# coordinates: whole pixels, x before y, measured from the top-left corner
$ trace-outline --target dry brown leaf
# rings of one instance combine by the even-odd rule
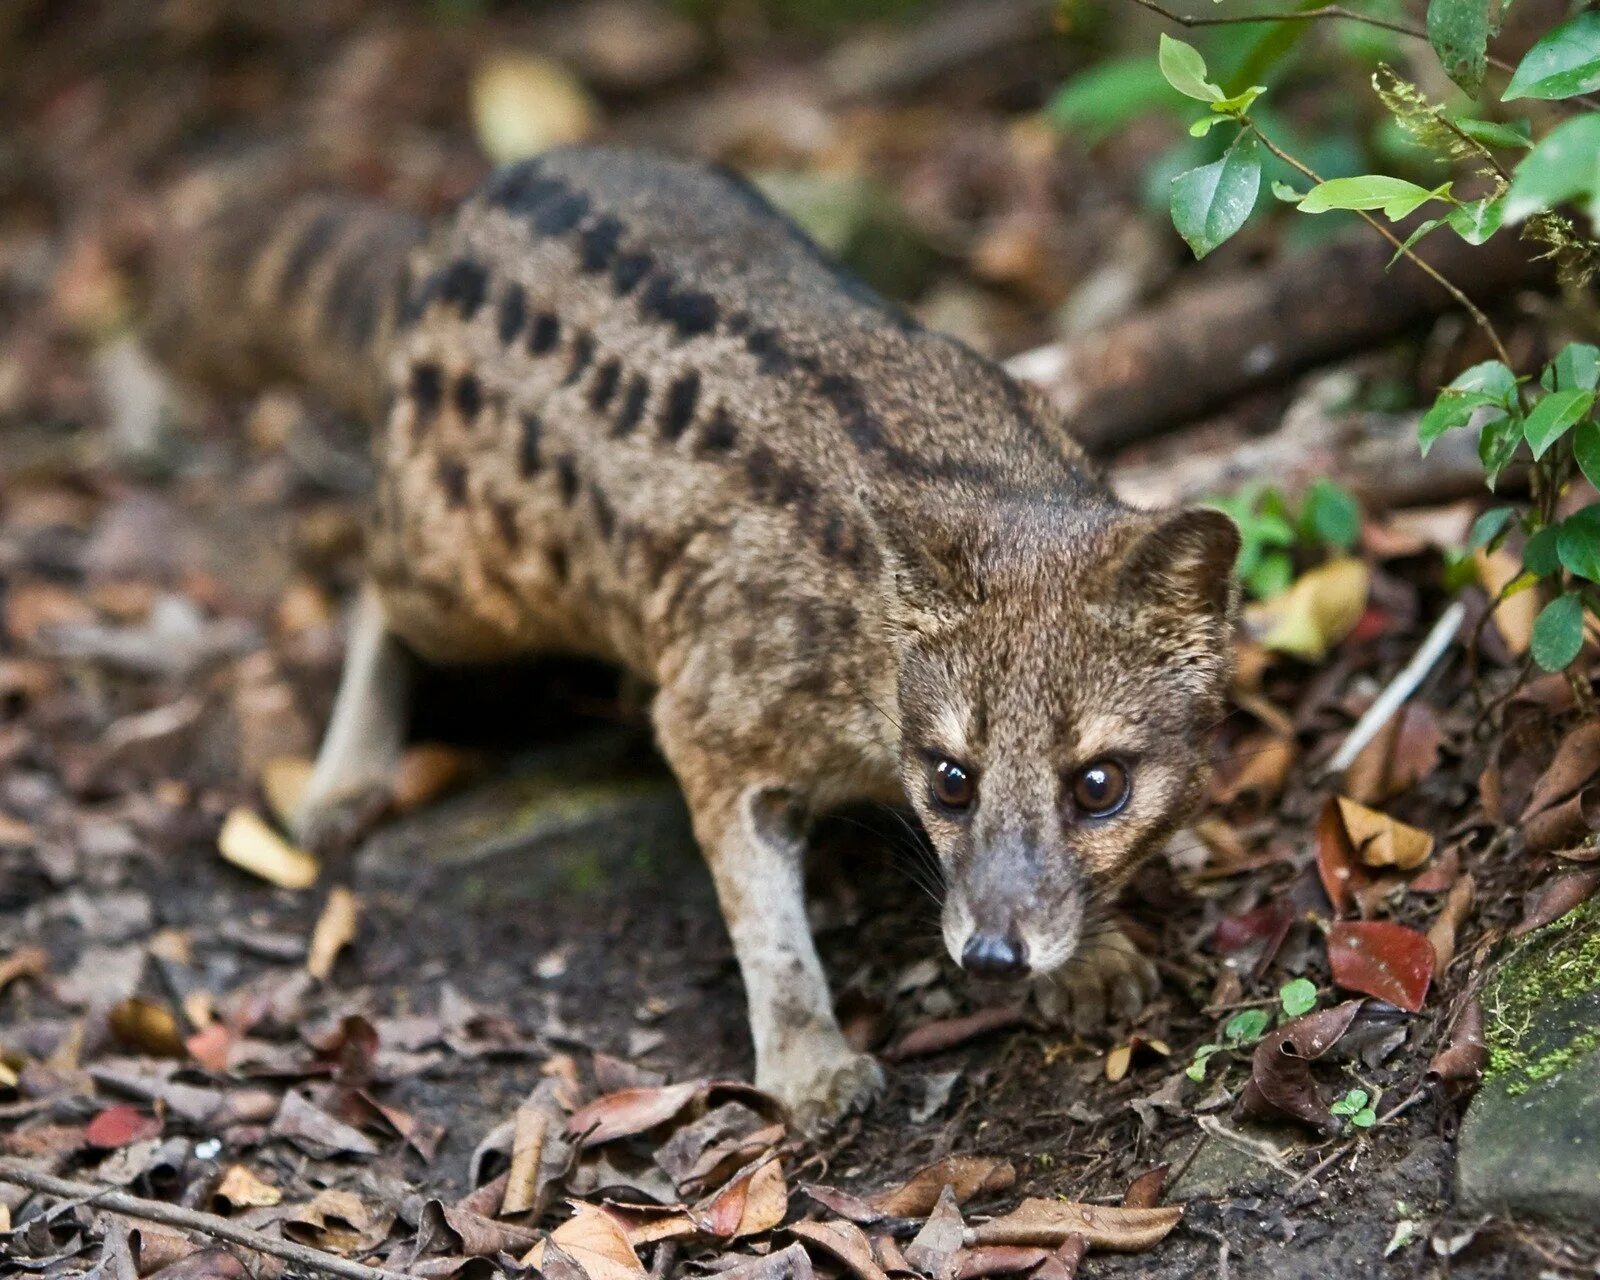
[[[1270,802],[1281,794],[1298,752],[1293,736],[1270,731],[1252,734],[1242,739],[1230,756],[1239,762],[1236,770],[1226,775],[1213,789],[1214,799],[1220,804],[1230,804],[1244,797],[1253,796]]]
[[[581,1202],[573,1202],[574,1216],[551,1233],[550,1240],[579,1264],[591,1280],[632,1280],[645,1275],[646,1271],[630,1243],[622,1225],[607,1210]]]
[[[223,1202],[232,1210],[275,1206],[282,1201],[282,1192],[276,1187],[262,1180],[244,1165],[234,1164],[227,1168],[212,1194],[214,1199]]]
[[[285,1093],[271,1125],[271,1132],[291,1140],[313,1155],[322,1158],[337,1153],[376,1155],[378,1149],[371,1139],[359,1130],[319,1109],[293,1089]]]
[[[1008,1245],[989,1245],[964,1249],[957,1259],[956,1280],[979,1280],[983,1277],[998,1275],[1011,1275],[1030,1271],[1045,1261],[1049,1251],[1039,1247]]]
[[[245,807],[237,807],[228,813],[218,837],[218,848],[224,860],[281,888],[296,890],[308,888],[315,883],[320,870],[318,861],[310,854],[291,845],[269,827],[257,813]]]
[[[1600,720],[1582,722],[1563,739],[1549,765],[1535,782],[1522,817],[1527,820],[1576,793],[1600,772]]]
[[[1133,1208],[1027,1198],[1014,1212],[967,1230],[967,1245],[1005,1244],[1057,1248],[1073,1234],[1082,1235],[1091,1246],[1114,1251],[1143,1251],[1160,1242],[1182,1218],[1183,1207]]]
[[[1457,931],[1471,907],[1475,894],[1475,881],[1471,874],[1465,872],[1457,880],[1448,893],[1439,915],[1428,931],[1426,936],[1433,949],[1435,958],[1434,971],[1435,982],[1441,980],[1454,957]]]
[[[500,1208],[501,1215],[513,1215],[534,1209],[538,1204],[539,1173],[549,1122],[545,1109],[525,1102],[517,1111],[514,1122],[511,1158],[504,1195]]]
[[[1484,1037],[1484,1019],[1481,1004],[1476,997],[1471,997],[1465,1004],[1451,1032],[1448,1043],[1429,1063],[1428,1073],[1444,1081],[1475,1081],[1481,1078],[1488,1063],[1488,1052]]]
[[[791,1225],[788,1230],[804,1242],[814,1245],[842,1263],[861,1280],[888,1280],[887,1276],[874,1257],[869,1239],[859,1227],[847,1221],[802,1221]]]
[[[1304,574],[1282,595],[1249,607],[1246,618],[1262,635],[1261,646],[1318,663],[1356,626],[1366,608],[1370,578],[1366,563],[1354,557],[1339,557]]]
[[[1340,815],[1350,843],[1363,863],[1370,867],[1392,866],[1403,871],[1415,869],[1428,859],[1434,846],[1432,835],[1341,796],[1337,798]]]
[[[467,773],[471,766],[471,757],[460,749],[439,743],[420,743],[407,748],[391,778],[390,795],[394,809],[401,814],[412,812],[429,804],[454,787]]]
[[[1520,937],[1560,918],[1586,901],[1600,888],[1600,870],[1586,870],[1556,876],[1540,888],[1537,894],[1531,894],[1524,908],[1524,916],[1512,930],[1510,937]]]
[[[325,981],[330,977],[338,953],[353,941],[357,932],[360,904],[356,896],[345,886],[335,886],[330,892],[324,907],[314,927],[307,954],[306,969],[316,980]]]
[[[1382,803],[1412,788],[1437,767],[1444,736],[1432,711],[1422,703],[1412,703],[1395,715],[1362,751],[1344,775],[1343,789],[1353,800],[1369,805]]]
[[[945,1187],[950,1186],[959,1205],[979,1195],[996,1194],[1010,1188],[1015,1183],[1015,1168],[1008,1162],[988,1157],[950,1156],[920,1168],[899,1187],[869,1198],[873,1207],[890,1217],[922,1218],[931,1213]]]
[[[951,1188],[947,1185],[941,1192],[938,1202],[906,1251],[907,1261],[933,1280],[947,1280],[954,1275],[965,1236],[965,1224]]]
[[[314,768],[313,762],[305,757],[291,756],[279,756],[270,759],[263,765],[260,778],[261,790],[269,811],[279,823],[287,825],[299,809]]]
[[[118,1002],[110,1011],[108,1019],[111,1032],[119,1042],[142,1053],[165,1057],[183,1057],[186,1052],[184,1039],[175,1016],[166,1006],[140,997],[131,997]]]
[[[1540,593],[1535,590],[1521,590],[1501,602],[1494,610],[1492,616],[1495,627],[1514,656],[1521,657],[1531,648],[1533,626],[1541,607]],[[1480,549],[1474,553],[1480,583],[1492,599],[1525,571],[1520,557],[1502,546],[1492,552]]]
[[[1371,877],[1357,860],[1336,799],[1331,796],[1325,803],[1319,815],[1315,831],[1317,872],[1336,916],[1343,914],[1351,899],[1371,885]]]
[[[677,1117],[702,1090],[701,1082],[685,1082],[679,1084],[648,1088],[626,1089],[602,1096],[578,1110],[569,1120],[567,1130],[569,1135],[586,1147],[599,1145],[646,1131]]]

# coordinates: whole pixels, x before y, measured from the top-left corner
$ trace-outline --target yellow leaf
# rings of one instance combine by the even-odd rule
[[[1260,644],[1269,649],[1288,653],[1314,663],[1322,660],[1356,625],[1366,608],[1370,574],[1364,562],[1351,556],[1333,560],[1299,577],[1284,595],[1252,607],[1249,619],[1265,631]]]
[[[320,870],[318,861],[308,853],[291,845],[269,827],[259,815],[249,808],[239,807],[229,811],[219,834],[218,847],[223,858],[234,865],[279,887],[290,889],[305,889],[315,883]]]
[[[1362,862],[1369,866],[1392,866],[1404,872],[1419,866],[1429,858],[1433,849],[1433,838],[1428,833],[1343,797],[1337,797],[1341,817],[1352,848],[1356,851]]]
[[[589,94],[575,77],[557,61],[531,54],[504,54],[491,59],[478,68],[471,85],[472,110],[477,137],[486,155],[497,164],[506,164],[537,155],[557,145],[584,140],[596,130],[598,112]]]
[[[1533,625],[1542,606],[1541,593],[1524,589],[1515,589],[1493,610],[1492,619],[1510,651],[1518,657],[1525,655],[1531,646]],[[1480,582],[1492,599],[1513,586],[1524,571],[1519,556],[1502,547],[1492,552],[1479,549],[1474,554]]]
[[[314,927],[307,954],[306,969],[316,980],[325,981],[329,978],[338,953],[356,937],[360,900],[347,888],[337,885],[330,892],[325,906]]]
[[[312,761],[298,756],[279,756],[268,760],[262,768],[260,780],[261,788],[269,810],[279,822],[287,824],[298,811],[314,767]]]

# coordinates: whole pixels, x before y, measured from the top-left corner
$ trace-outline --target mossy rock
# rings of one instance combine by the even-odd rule
[[[1521,941],[1502,960],[1482,996],[1490,1063],[1483,1083],[1467,1114],[1460,1136],[1457,1171],[1458,1196],[1464,1208],[1555,1220],[1600,1221],[1600,900],[1593,900]]]

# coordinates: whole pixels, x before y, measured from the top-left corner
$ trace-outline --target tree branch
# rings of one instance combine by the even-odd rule
[[[133,1218],[195,1232],[283,1260],[343,1280],[408,1280],[402,1273],[354,1262],[296,1242],[275,1238],[241,1226],[219,1216],[163,1202],[144,1199],[114,1188],[60,1178],[41,1172],[11,1158],[0,1158],[0,1180],[44,1194],[94,1205]]]

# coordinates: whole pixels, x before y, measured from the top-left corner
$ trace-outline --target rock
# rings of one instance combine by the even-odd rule
[[[1503,959],[1483,995],[1490,1067],[1461,1129],[1456,1176],[1460,1206],[1470,1211],[1502,1212],[1550,1220],[1591,1223],[1600,1220],[1600,900],[1595,899],[1524,939]]]
[[[1214,1131],[1203,1132],[1197,1140],[1180,1139],[1163,1153],[1163,1159],[1184,1170],[1167,1195],[1168,1201],[1179,1202],[1194,1199],[1219,1199],[1244,1191],[1280,1187],[1289,1182],[1281,1163],[1295,1152],[1296,1143],[1285,1129],[1251,1121],[1228,1126],[1237,1140],[1231,1141]]]

